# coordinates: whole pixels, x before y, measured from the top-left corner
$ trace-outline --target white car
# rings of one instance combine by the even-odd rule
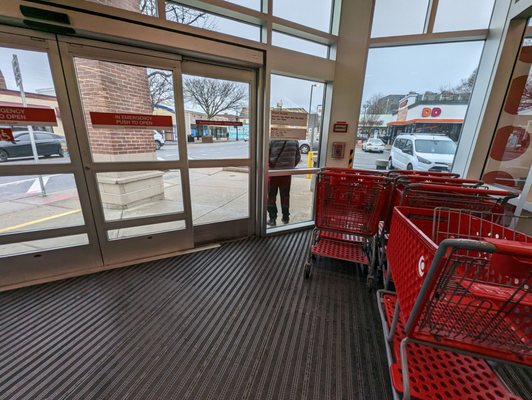
[[[451,170],[456,150],[456,143],[447,136],[421,133],[399,135],[394,142],[390,154],[388,165],[390,169],[396,168],[400,169],[426,171],[446,172]]]
[[[380,139],[376,138],[371,138],[362,143],[362,150],[365,152],[376,152],[383,153],[385,146],[384,142]]]
[[[159,132],[155,130],[153,132],[153,136],[156,150],[158,150],[165,144],[165,140],[164,135]]]

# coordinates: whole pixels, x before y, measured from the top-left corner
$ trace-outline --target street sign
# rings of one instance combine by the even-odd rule
[[[13,134],[11,129],[7,128],[0,128],[0,141],[8,141],[13,142],[14,140]]]
[[[195,122],[196,125],[200,125],[221,126],[243,126],[242,122],[233,121],[229,121],[209,120],[201,120],[197,119]]]
[[[306,129],[302,128],[271,128],[271,139],[273,140],[277,139],[278,140],[302,140],[306,139]]]
[[[118,113],[90,112],[91,124],[96,128],[105,128],[126,127],[164,129],[173,127],[172,116],[166,116],[146,114]]]
[[[292,126],[300,126],[307,127],[308,114],[305,112],[293,112],[278,110],[271,110],[271,125]]]
[[[30,125],[53,126],[57,125],[56,115],[54,110],[50,108],[26,107],[22,107],[0,106],[0,123],[10,125]]]
[[[12,62],[12,66],[16,82],[17,87],[21,88],[20,87],[22,86],[22,78],[18,61],[17,55],[15,54],[13,54]]]

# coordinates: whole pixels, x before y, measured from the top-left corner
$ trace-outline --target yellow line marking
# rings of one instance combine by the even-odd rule
[[[32,225],[62,217],[80,212],[82,210],[80,209],[74,209],[76,210],[71,210],[66,212],[50,216],[39,219],[34,220],[24,223],[0,229],[0,233],[2,233],[14,230]]]

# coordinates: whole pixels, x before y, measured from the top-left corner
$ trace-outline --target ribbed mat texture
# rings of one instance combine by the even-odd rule
[[[347,399],[382,400],[391,398],[383,338],[374,294],[367,291],[364,275],[349,263],[321,259],[311,280],[303,280],[303,266],[308,249],[309,231],[260,239],[253,238],[227,243],[216,249],[38,286],[0,293],[0,399],[185,399],[218,400]]]

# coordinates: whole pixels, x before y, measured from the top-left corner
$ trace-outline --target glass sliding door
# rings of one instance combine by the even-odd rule
[[[180,60],[178,56],[148,52],[116,46],[103,47],[99,43],[65,41],[59,44],[65,61],[65,75],[73,99],[72,104],[81,147],[84,170],[92,201],[92,207],[105,264],[114,265],[175,252],[193,247],[188,174],[181,93]]]
[[[256,88],[255,71],[243,69],[234,69],[188,61],[183,61],[183,88],[185,128],[191,187],[191,204],[195,238],[198,243],[249,235],[254,232],[256,209],[255,193],[256,187],[255,171],[256,159]]]
[[[0,32],[0,143],[0,290],[18,285],[90,271],[101,267],[102,260],[81,165],[81,161],[55,38],[35,32],[3,27]]]

